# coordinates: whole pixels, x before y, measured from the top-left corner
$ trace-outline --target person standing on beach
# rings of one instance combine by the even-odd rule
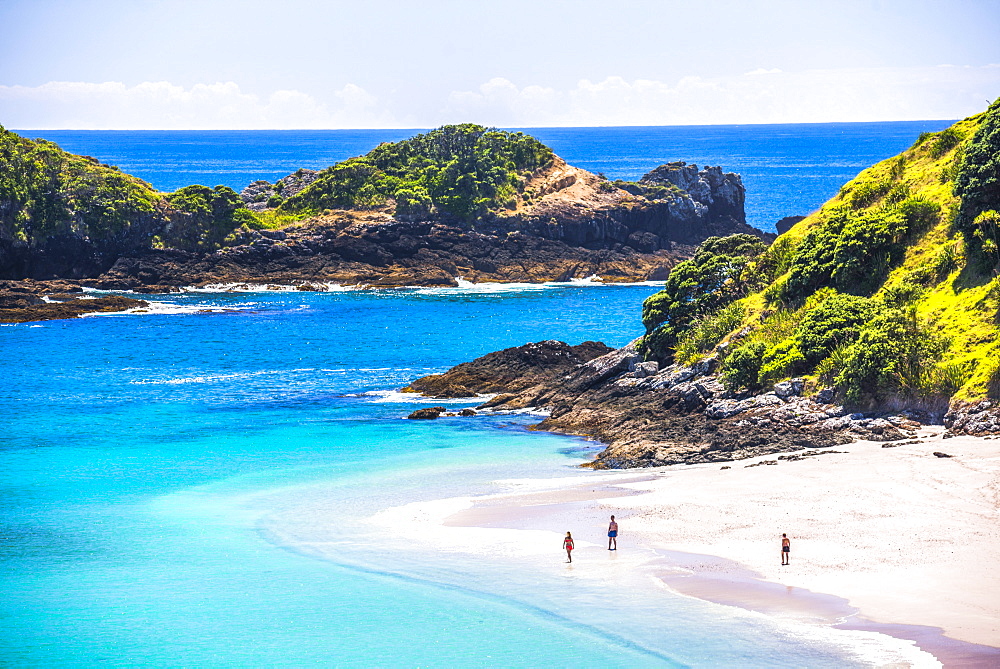
[[[565,536],[563,544],[563,548],[567,551],[568,563],[572,563],[572,557],[571,553],[574,548],[574,542],[570,532],[568,530]]]
[[[785,533],[782,534],[781,547],[782,565],[789,565],[790,548],[790,541]]]
[[[608,550],[617,550],[617,542],[616,538],[618,533],[618,525],[615,520],[615,516],[611,515],[608,531],[608,535],[609,541],[608,546]],[[612,548],[612,544],[614,544],[614,548]]]

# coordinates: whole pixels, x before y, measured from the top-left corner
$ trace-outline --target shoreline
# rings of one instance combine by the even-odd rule
[[[621,549],[646,555],[634,568],[645,569],[675,594],[763,614],[775,619],[839,629],[878,633],[911,642],[949,667],[993,667],[1000,663],[1000,533],[995,529],[1000,488],[1000,441],[965,436],[942,441],[939,427],[920,430],[929,442],[883,450],[880,443],[860,442],[838,447],[841,453],[783,463],[778,467],[748,467],[767,456],[730,463],[727,471],[717,465],[684,465],[596,474],[594,478],[522,482],[529,490],[472,498],[470,506],[442,516],[440,526],[481,533],[487,529],[533,533],[587,524],[586,532],[573,532],[589,561],[602,545],[593,543],[612,512],[621,524]],[[792,529],[792,564],[784,569],[778,562],[778,527]],[[748,546],[746,539],[762,530],[764,546]],[[888,496],[881,508],[867,510],[873,496]],[[834,523],[816,513],[824,507],[838,517]],[[953,458],[935,458],[931,452],[940,449],[953,453]],[[712,527],[712,532],[697,535],[697,526]],[[730,479],[724,489],[716,485],[724,478]],[[828,481],[825,489],[816,485],[817,479]],[[966,556],[954,558],[952,547]]]

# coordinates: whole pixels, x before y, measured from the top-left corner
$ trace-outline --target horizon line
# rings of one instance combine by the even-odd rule
[[[939,121],[959,122],[963,118],[921,118],[915,119],[875,120],[863,121],[814,121],[794,122],[689,124],[613,125],[506,126],[489,125],[467,121],[459,123],[446,123],[434,126],[399,126],[324,128],[192,128],[83,128],[61,127],[29,128],[7,128],[8,130],[20,132],[35,131],[129,132],[275,132],[330,131],[429,130],[450,125],[459,125],[467,123],[504,130],[547,129],[638,128],[672,128],[758,126],[814,125],[896,123],[913,123]]]

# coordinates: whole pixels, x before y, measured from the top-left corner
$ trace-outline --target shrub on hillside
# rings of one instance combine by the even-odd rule
[[[745,280],[744,273],[750,259],[757,256],[768,247],[764,241],[752,235],[739,234],[723,238],[715,237],[707,239],[699,248],[694,257],[675,266],[666,280],[664,289],[650,297],[643,304],[643,322],[647,331],[641,349],[648,357],[664,362],[672,360],[678,337],[693,324],[745,295],[752,282]]]
[[[963,233],[972,258],[978,262],[989,263],[988,256],[983,247],[984,240],[975,236],[976,220],[982,213],[991,210],[1000,211],[1000,98],[987,109],[978,128],[966,146],[955,180],[955,193],[960,199],[960,206],[955,221],[956,228]]]
[[[857,337],[862,327],[878,310],[877,304],[871,299],[845,294],[834,294],[806,312],[796,331],[796,337],[803,355],[810,364],[816,364],[839,346],[852,343]]]
[[[381,144],[364,156],[349,159],[320,172],[310,185],[281,204],[281,209],[288,213],[309,214],[329,209],[382,207],[390,200],[396,201],[396,214],[410,218],[440,213],[468,222],[508,205],[512,196],[522,190],[526,178],[535,170],[551,163],[553,154],[551,150],[533,138],[522,133],[501,131],[472,124],[446,126],[399,142]]]
[[[144,181],[121,172],[115,167],[102,164],[94,158],[67,153],[50,141],[26,139],[0,126],[0,236],[32,245],[43,244],[49,236],[75,235],[100,245],[106,242],[125,247],[140,247],[148,243],[149,235],[165,222],[161,212],[163,199]]]
[[[174,215],[170,223],[156,241],[161,245],[186,250],[212,250],[218,248],[232,231],[244,224],[249,226],[255,223],[254,215],[246,208],[236,192],[227,186],[210,187],[191,184],[167,196],[167,200],[179,213]]]

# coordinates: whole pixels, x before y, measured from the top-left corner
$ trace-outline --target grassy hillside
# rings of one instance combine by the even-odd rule
[[[436,213],[448,215],[468,221],[506,206],[513,206],[517,194],[533,171],[551,162],[554,156],[549,148],[528,135],[488,129],[474,124],[449,125],[396,143],[383,143],[364,156],[349,159],[323,170],[312,184],[279,205],[279,211],[294,214],[316,214],[326,209],[374,208],[395,203],[395,215],[421,217]]]
[[[709,355],[719,355],[723,380],[729,387],[756,390],[790,376],[806,376],[809,388],[834,385],[846,400],[861,405],[940,402],[951,399],[967,400],[1000,395],[1000,213],[1000,99],[986,111],[938,133],[924,133],[905,153],[868,168],[841,188],[840,193],[765,249],[751,244],[709,240],[693,260],[677,265],[664,290],[646,301],[642,316],[648,332],[642,344],[648,358],[687,363]]]

